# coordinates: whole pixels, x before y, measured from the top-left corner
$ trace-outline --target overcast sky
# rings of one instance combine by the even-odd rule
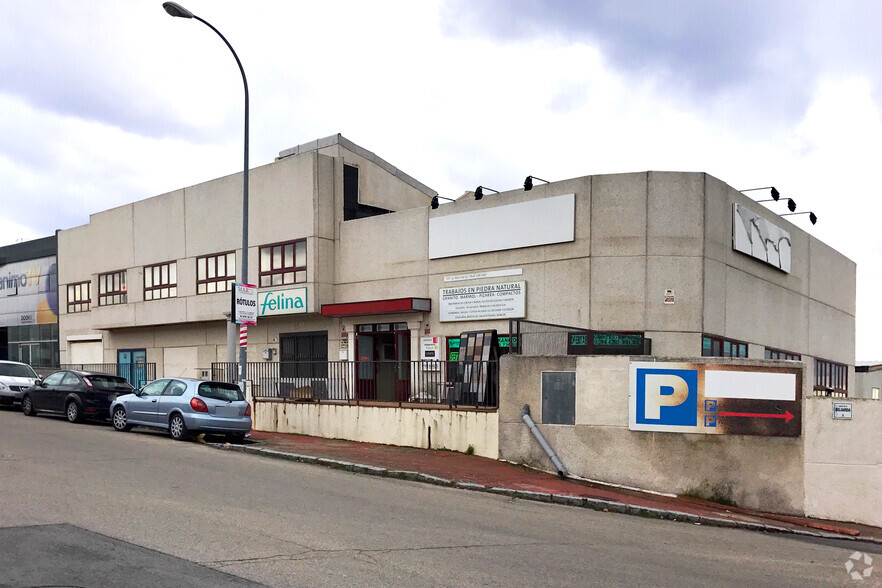
[[[187,0],[180,3],[218,28],[238,51],[248,77],[251,100],[251,166],[268,164],[285,148],[339,132],[451,199],[482,184],[502,191],[518,187],[528,173],[552,180],[592,174],[651,170],[706,171],[738,189],[773,185],[820,219],[813,227],[806,216],[790,217],[795,223],[858,263],[857,360],[882,360],[882,263],[882,209],[877,172],[882,161],[882,123],[878,109],[882,74],[882,5],[872,1],[636,1],[490,0],[336,2]],[[217,36],[200,22],[169,18],[158,0],[0,1],[0,184],[3,206],[0,246],[88,223],[88,214],[239,171],[242,164],[242,82],[230,53]]]

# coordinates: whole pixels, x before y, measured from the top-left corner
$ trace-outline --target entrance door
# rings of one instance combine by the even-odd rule
[[[410,383],[410,333],[405,322],[395,324],[361,325],[357,327],[356,338],[356,395],[358,399],[397,402],[407,401],[409,397]]]
[[[327,331],[312,331],[314,332],[281,333],[279,337],[280,342],[279,365],[279,395],[283,397],[295,397],[304,398],[313,397],[315,390],[319,390],[316,380],[326,380],[328,376],[328,342]]]
[[[118,369],[117,374],[122,377],[126,378],[133,387],[140,388],[146,384],[146,349],[130,349],[128,350],[118,350],[117,357]]]

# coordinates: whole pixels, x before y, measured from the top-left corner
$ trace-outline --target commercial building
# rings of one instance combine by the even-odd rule
[[[703,173],[647,172],[583,177],[476,197],[468,193],[454,202],[431,207],[435,192],[372,153],[337,135],[282,152],[276,161],[251,171],[249,281],[259,286],[259,321],[248,332],[249,361],[310,360],[417,360],[431,336],[440,356],[455,358],[461,332],[493,330],[507,336],[512,318],[630,336],[652,342],[647,352],[656,357],[718,356],[802,360],[820,393],[846,394],[854,375],[855,263],[810,235],[719,180]],[[92,215],[89,224],[58,232],[62,363],[156,362],[158,376],[199,376],[227,357],[226,318],[240,253],[241,176],[231,175]],[[406,400],[399,377],[390,400]]]
[[[855,391],[855,263],[779,215],[740,192],[706,173],[652,172],[587,176],[495,193],[479,189],[443,205],[432,190],[374,154],[337,135],[281,152],[276,161],[251,171],[248,282],[257,285],[258,322],[246,332],[255,428],[421,447],[443,447],[550,468],[522,421],[523,405],[531,405],[534,419],[576,475],[671,493],[707,485],[748,506],[878,523],[849,505],[880,477],[875,445],[861,442],[878,422],[880,403],[856,400],[853,419],[838,419],[832,402]],[[232,175],[93,214],[86,225],[58,232],[61,362],[156,365],[156,376],[232,377],[226,317],[241,258],[241,176]],[[639,385],[656,377],[651,419]],[[870,454],[840,454],[838,437]]]
[[[0,360],[13,360],[30,364],[36,368],[58,365],[59,357],[58,334],[58,301],[56,253],[56,236],[0,247]]]

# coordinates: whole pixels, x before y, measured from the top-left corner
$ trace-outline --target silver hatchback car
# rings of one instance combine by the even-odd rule
[[[150,382],[135,392],[118,397],[110,406],[110,414],[113,427],[119,431],[128,431],[134,426],[145,426],[168,430],[175,440],[187,440],[191,433],[210,433],[223,434],[235,441],[243,440],[252,427],[251,408],[240,388],[235,384],[185,378],[165,378]]]

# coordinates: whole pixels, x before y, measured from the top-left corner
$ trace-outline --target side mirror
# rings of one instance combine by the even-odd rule
[[[34,383],[35,386],[43,387],[43,383],[42,379],[36,379]]]

